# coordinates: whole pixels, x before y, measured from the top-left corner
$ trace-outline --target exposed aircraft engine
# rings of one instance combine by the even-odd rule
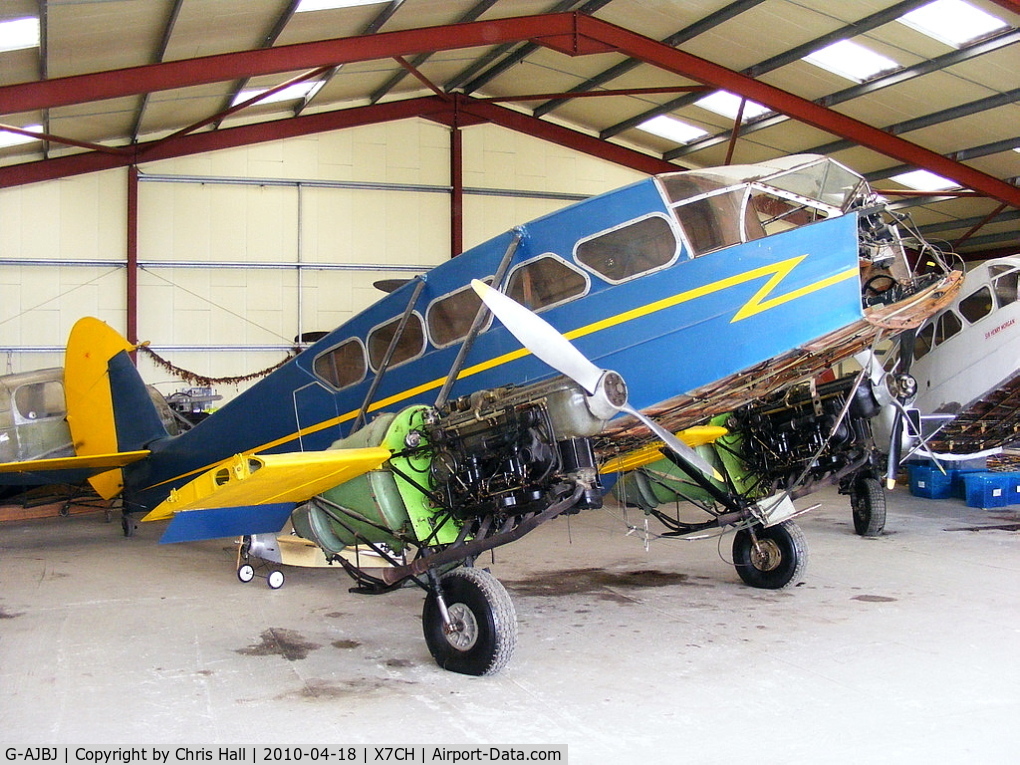
[[[409,547],[430,547],[434,553],[399,570],[387,568],[386,584],[394,583],[397,576],[420,575],[444,558],[434,549],[449,547],[451,561],[464,559],[513,540],[540,523],[562,513],[601,506],[601,488],[590,438],[601,430],[604,422],[587,408],[588,398],[576,383],[561,377],[544,382],[482,391],[451,401],[441,408],[414,405],[396,414],[383,414],[362,429],[334,444],[335,449],[383,445],[395,453],[385,465],[319,495],[295,509],[292,518],[296,533],[315,542],[343,565],[342,551],[362,545],[401,554]],[[377,585],[358,572],[356,579],[367,586]]]
[[[863,378],[855,389],[856,374],[814,387],[804,384],[788,391],[784,395],[743,407],[732,414],[730,428],[743,436],[740,458],[768,491],[789,489],[793,498],[808,493],[819,483],[837,483],[845,477],[854,474],[871,460],[874,450],[870,418],[878,413],[879,407],[868,380]]]
[[[453,401],[436,414],[428,435],[433,448],[432,475],[435,491],[458,518],[463,519],[492,512],[517,513],[529,510],[540,504],[553,484],[565,481],[584,485],[584,494],[574,509],[602,507],[601,494],[590,436],[601,430],[603,422],[589,413],[584,404],[585,397],[576,384],[558,378],[548,383],[522,387],[506,387],[479,392]]]

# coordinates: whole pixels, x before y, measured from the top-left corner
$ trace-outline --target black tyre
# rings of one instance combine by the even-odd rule
[[[450,671],[476,676],[493,674],[501,670],[510,660],[517,643],[517,621],[515,609],[507,591],[496,578],[484,570],[472,568],[459,568],[445,574],[441,580],[444,599],[454,631],[447,633],[435,596],[431,592],[426,598],[422,615],[424,636],[430,652],[439,666]]]
[[[857,479],[852,485],[850,495],[854,528],[856,533],[861,536],[868,537],[881,535],[886,521],[886,496],[879,480],[872,477],[863,477]]]
[[[793,522],[788,520],[771,527],[755,526],[756,545],[750,529],[742,529],[736,532],[733,544],[733,562],[739,576],[748,585],[764,589],[781,589],[799,581],[806,569],[807,557],[806,543],[801,529]]]

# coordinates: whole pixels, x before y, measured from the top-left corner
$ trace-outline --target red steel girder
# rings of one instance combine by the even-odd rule
[[[580,14],[550,14],[399,31],[226,54],[9,86],[0,88],[0,113],[15,113],[268,74],[311,69],[328,65],[528,40],[577,56],[611,49],[662,69],[744,96],[808,124],[899,160],[926,169],[1016,207],[1020,207],[1020,189],[1005,182],[884,131],[754,79],[607,22]],[[515,129],[532,130],[541,137],[609,159],[619,147],[509,110],[491,113],[495,122]],[[102,159],[88,153],[64,158],[71,174],[125,164],[117,157]],[[177,156],[176,151],[190,152],[205,139],[212,148],[223,148],[219,141],[200,134],[187,144],[168,142],[162,152],[149,151],[143,160]],[[316,132],[299,126],[270,128],[264,124],[251,126],[252,142],[268,139],[256,137],[267,131],[284,138],[287,131]],[[642,167],[677,168],[669,163],[634,152]],[[334,129],[345,126],[343,117],[333,117],[336,121]],[[19,172],[3,167],[0,176]],[[240,127],[227,132],[239,136]],[[23,168],[47,162],[13,166]],[[604,148],[592,150],[595,141]],[[472,112],[481,107],[472,101]]]
[[[252,77],[313,69],[319,67],[432,52],[531,40],[539,43],[548,36],[561,49],[563,39],[575,36],[577,18],[574,14],[565,13],[501,19],[396,31],[200,57],[108,71],[5,86],[0,89],[0,114],[10,114]]]
[[[450,125],[459,126],[488,122],[518,131],[650,174],[679,170],[680,166],[625,147],[598,140],[591,136],[493,104],[479,101],[466,96],[429,96],[278,120],[200,133],[184,134],[174,138],[140,143],[119,154],[94,151],[0,167],[0,187],[10,187],[159,160],[317,133],[419,117]]]
[[[483,121],[523,133],[649,174],[679,171],[685,168],[662,159],[615,144],[523,113],[499,106],[491,102],[473,99],[466,96],[458,96],[459,113],[473,116]]]

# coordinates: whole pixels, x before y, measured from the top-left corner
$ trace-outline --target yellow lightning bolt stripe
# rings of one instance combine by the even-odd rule
[[[737,312],[731,320],[733,323],[854,277],[859,273],[856,266],[788,293],[764,300],[809,255],[800,255],[706,284],[575,329],[564,334],[569,340],[583,337],[749,281],[768,276],[768,280]],[[288,442],[356,419],[357,411],[350,412],[318,423],[250,450],[257,453],[266,451]],[[367,411],[375,412],[432,390],[438,390],[446,380],[445,376],[405,390],[371,404]],[[529,355],[529,351],[522,348],[466,368],[459,373],[458,380],[467,378]],[[215,465],[207,465],[163,482],[167,483],[208,470]]]
[[[774,274],[734,316],[730,321],[733,323],[799,298],[811,293],[858,276],[859,272],[858,268],[854,267],[817,282],[810,284],[788,293],[764,300],[808,255],[789,259],[775,264],[776,270]]]

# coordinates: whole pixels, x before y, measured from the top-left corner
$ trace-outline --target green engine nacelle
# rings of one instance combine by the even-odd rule
[[[421,489],[431,490],[431,464],[426,450],[407,456],[395,456],[381,468],[371,471],[331,489],[321,495],[325,502],[314,499],[294,510],[291,520],[298,535],[313,541],[329,553],[338,554],[343,548],[365,542],[384,543],[396,552],[402,551],[408,541],[428,541],[433,544],[445,544],[455,540],[461,527],[452,521],[439,525],[436,512]],[[331,445],[333,449],[383,446],[396,453],[424,444],[426,430],[424,421],[433,411],[429,406],[414,406],[397,413],[384,413],[361,429]]]

